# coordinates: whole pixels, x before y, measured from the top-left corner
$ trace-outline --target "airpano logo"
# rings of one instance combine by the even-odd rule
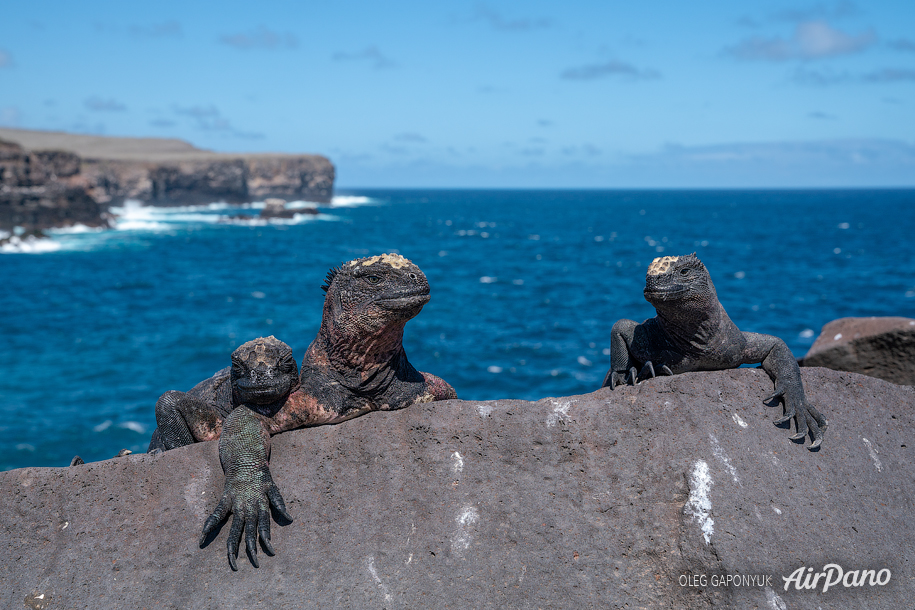
[[[803,566],[798,568],[787,577],[782,576],[784,582],[784,590],[788,591],[793,584],[796,590],[812,590],[822,586],[822,592],[826,592],[832,587],[841,586],[848,588],[883,586],[889,583],[892,575],[890,570],[885,568],[878,571],[865,569],[845,571],[839,564],[831,563],[823,566],[822,571],[814,572],[814,568]]]

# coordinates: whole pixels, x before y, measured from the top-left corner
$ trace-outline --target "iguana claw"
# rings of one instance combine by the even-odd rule
[[[257,568],[259,564],[257,557],[257,542],[259,538],[267,555],[276,555],[270,540],[270,506],[272,505],[279,515],[289,522],[293,520],[286,509],[284,501],[270,474],[266,467],[247,477],[238,476],[226,479],[225,491],[216,509],[205,521],[199,544],[202,548],[208,535],[232,512],[233,518],[227,540],[227,553],[229,564],[233,571],[237,571],[237,558],[242,536],[245,535],[245,547],[250,561]]]
[[[808,403],[805,397],[789,396],[785,388],[778,388],[774,393],[765,398],[763,402],[767,403],[773,399],[777,399],[784,404],[785,412],[783,416],[774,421],[774,425],[782,425],[794,418],[796,433],[788,438],[793,441],[802,441],[810,433],[812,441],[808,448],[810,450],[815,450],[821,445],[828,422],[813,406]]]

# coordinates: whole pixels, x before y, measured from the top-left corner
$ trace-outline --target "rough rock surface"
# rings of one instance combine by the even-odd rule
[[[742,369],[655,378],[638,386],[538,401],[448,401],[371,414],[337,425],[295,431],[274,436],[271,468],[295,522],[272,527],[276,557],[260,554],[260,570],[241,555],[237,574],[230,571],[225,553],[226,526],[204,550],[196,546],[202,524],[223,491],[216,442],[200,443],[155,456],[136,455],[69,468],[27,468],[0,473],[0,606],[11,608],[326,608],[754,608],[767,609],[904,608],[915,598],[915,487],[912,432],[915,416],[915,389],[860,375],[817,368],[802,369],[809,399],[827,415],[830,425],[820,452],[808,451],[771,424],[782,412],[759,402],[773,385],[762,370]],[[846,570],[890,569],[891,581],[883,586],[785,591],[783,578],[805,565],[819,571],[830,562]],[[713,575],[771,575],[771,586],[711,587]]]
[[[0,140],[0,230],[9,233],[16,227],[22,227],[25,231],[32,232],[53,227],[61,227],[83,224],[89,226],[108,226],[104,210],[89,194],[87,182],[79,175],[80,159],[74,154],[62,151],[29,151],[14,143]]]
[[[187,142],[171,139],[109,137],[0,128],[0,137],[34,151],[65,151],[78,156],[80,173],[94,199],[104,205],[115,205],[127,199],[137,199],[153,205],[197,204],[218,201],[239,203],[271,197],[326,202],[331,200],[335,173],[334,167],[328,159],[319,155],[217,153],[196,148]]]
[[[856,318],[850,317],[835,320],[825,325],[815,342],[801,362],[803,366],[827,367],[834,370],[856,372],[903,385],[915,385],[915,319],[900,317],[872,317]]]

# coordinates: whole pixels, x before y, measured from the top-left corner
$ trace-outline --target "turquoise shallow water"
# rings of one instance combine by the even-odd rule
[[[123,208],[117,231],[57,235],[40,254],[0,254],[0,371],[0,470],[26,466],[65,466],[76,453],[91,461],[110,457],[123,447],[144,451],[154,425],[155,398],[168,389],[185,390],[225,366],[234,347],[256,336],[272,334],[292,345],[299,360],[319,327],[323,295],[320,286],[328,268],[355,257],[397,251],[423,268],[432,286],[432,301],[406,328],[405,345],[413,365],[446,378],[465,399],[537,398],[597,390],[607,369],[610,327],[620,317],[642,320],[655,314],[641,295],[646,267],[655,256],[697,252],[712,274],[722,303],[741,329],[778,335],[801,357],[827,321],[843,316],[892,315],[915,317],[915,191],[513,191],[387,190],[341,193],[323,215],[274,225],[220,222],[231,212],[223,205],[175,209]]]

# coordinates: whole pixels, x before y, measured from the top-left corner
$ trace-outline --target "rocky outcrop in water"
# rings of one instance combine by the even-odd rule
[[[190,205],[214,202],[241,203],[276,197],[327,203],[332,199],[335,169],[328,159],[320,155],[216,153],[198,149],[183,141],[148,138],[120,138],[0,128],[0,139],[7,141],[0,153],[4,187],[0,193],[0,223],[9,222],[22,226],[42,228],[78,223],[100,227],[105,221],[102,212],[108,207],[132,198],[151,205]],[[16,182],[7,188],[6,181]]]
[[[240,556],[238,573],[230,572],[225,556],[226,526],[204,550],[196,546],[203,521],[216,505],[224,484],[215,443],[201,443],[155,456],[136,455],[69,468],[29,468],[0,473],[0,604],[4,607],[106,608],[625,608],[896,609],[910,606],[915,596],[915,471],[911,433],[915,420],[915,389],[852,373],[802,368],[808,397],[831,421],[823,447],[816,453],[788,440],[789,433],[771,424],[782,412],[760,402],[773,386],[762,370],[746,368],[657,378],[636,386],[543,400],[448,401],[371,414],[342,424],[289,432],[274,437],[271,469],[295,522],[272,527],[275,558],[260,553],[260,570]],[[837,565],[811,589],[796,588],[827,565]]]
[[[855,372],[879,378],[902,385],[915,385],[915,319],[900,317],[876,317],[854,318],[839,318],[824,326],[819,336],[802,361],[803,366],[825,367],[835,370]]]

